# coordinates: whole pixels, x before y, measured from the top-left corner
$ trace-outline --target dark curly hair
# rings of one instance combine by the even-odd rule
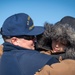
[[[63,58],[68,58],[75,59],[75,18],[69,16],[65,16],[67,17],[64,17],[58,22],[53,25],[54,24],[45,23],[44,26],[46,29],[44,33],[43,32],[42,36],[38,41],[38,47],[45,48],[47,50],[53,49],[51,47],[52,40],[60,41],[63,45],[63,41],[64,42],[66,43],[67,42],[66,46],[65,50],[66,52],[65,53],[65,57]]]
[[[66,49],[64,50],[66,50],[66,54],[65,58],[68,58],[75,59],[75,18],[70,16],[65,16],[67,17],[62,18],[60,21],[55,24],[52,30],[52,35],[49,36],[54,40],[60,40],[61,42],[66,41],[67,41]]]
[[[39,49],[38,48],[44,49],[47,50],[51,50],[51,38],[48,38],[50,33],[51,33],[51,29],[53,26],[53,24],[50,24],[46,22],[44,25],[45,29],[45,30],[43,34],[37,36],[37,44],[38,42],[37,47],[38,51]]]

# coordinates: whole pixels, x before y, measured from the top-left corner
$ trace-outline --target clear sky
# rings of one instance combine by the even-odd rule
[[[38,26],[36,25],[43,26],[45,22],[53,23],[54,24],[55,23],[65,16],[71,16],[75,17],[75,0],[0,0],[0,27],[1,27],[6,18],[10,16],[11,15],[18,13],[26,13],[30,15],[34,22],[34,25]],[[3,42],[2,38],[1,37],[0,35],[0,44],[4,43]]]

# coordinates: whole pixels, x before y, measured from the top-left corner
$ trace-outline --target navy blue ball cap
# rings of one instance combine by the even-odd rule
[[[17,13],[19,14],[15,14],[7,18],[3,24],[2,29],[2,30],[1,34],[7,36],[14,36],[27,35],[38,35],[44,32],[45,28],[44,30],[44,27],[38,26],[34,26],[33,21],[30,17],[30,16],[24,13]]]

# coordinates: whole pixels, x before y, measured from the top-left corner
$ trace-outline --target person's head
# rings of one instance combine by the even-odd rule
[[[44,31],[44,27],[36,26],[35,27],[33,21],[30,17],[30,16],[24,13],[17,13],[19,14],[15,14],[7,18],[3,24],[2,28],[1,29],[1,33],[3,38],[5,42],[9,42],[17,46],[19,46],[25,48],[34,50],[34,46],[35,36],[43,33]]]
[[[54,40],[60,39],[60,42],[62,42],[62,39],[66,44],[65,43],[66,46],[62,48],[65,48],[65,52],[66,50],[65,55],[66,53],[65,58],[68,58],[75,59],[75,18],[71,16],[66,16],[62,18],[59,22],[55,23],[55,25],[53,26],[55,26],[53,31],[54,33],[53,32],[52,38],[56,39]],[[54,31],[54,30],[55,30],[56,31]]]
[[[65,48],[66,47],[70,45],[68,40],[67,39],[66,31],[66,27],[64,27],[65,25],[63,23],[63,26],[60,22],[59,24],[55,24],[52,29],[52,34],[50,35],[52,42],[52,50],[55,51],[63,51]]]
[[[67,38],[68,35],[66,35],[66,27],[63,27],[67,25],[68,24],[64,25],[65,24],[62,25],[61,23],[53,25],[48,23],[45,23],[44,28],[45,26],[45,30],[43,34],[42,33],[42,38],[41,36],[39,41],[38,39],[38,47],[45,50],[49,50],[53,53],[52,54],[62,53],[65,52],[66,47],[72,46],[70,44],[70,42]]]
[[[62,32],[62,28],[59,24],[58,26],[52,24],[46,23],[44,25],[45,29],[44,33],[43,33],[41,38],[40,36],[40,40],[38,39],[39,44],[38,42],[39,49],[40,48],[47,50],[51,50],[53,53],[53,51],[56,52],[65,52],[63,51],[67,43],[65,40],[67,39],[64,38],[63,40],[63,36],[66,34],[60,32],[59,34],[59,29],[58,31],[59,27]],[[57,35],[58,33],[59,37]],[[56,27],[57,27],[57,28],[56,29]],[[61,37],[61,35],[62,35],[62,36]],[[54,38],[54,36],[55,36],[55,37]],[[62,41],[61,42],[61,40],[62,40]]]
[[[60,26],[63,27],[62,32],[65,32],[64,35],[63,35],[66,40],[65,41],[67,40],[67,44],[68,43],[65,49],[66,50],[65,54],[66,52],[65,58],[68,58],[75,59],[75,18],[70,16],[66,16],[68,17],[63,17],[60,21],[55,24],[56,27]],[[57,36],[57,39],[59,35],[58,34],[60,33],[62,37],[62,34],[60,30],[59,33],[55,34],[57,35],[54,34],[54,38],[55,37]],[[61,29],[56,28],[56,32],[57,31]],[[62,41],[62,40],[61,39],[61,41]]]

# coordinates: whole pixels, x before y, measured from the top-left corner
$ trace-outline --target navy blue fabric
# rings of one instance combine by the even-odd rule
[[[1,34],[7,36],[14,36],[27,35],[36,35],[40,34],[44,32],[44,27],[38,26],[34,26],[33,20],[29,17],[30,16],[24,13],[17,13],[19,14],[15,14],[7,18],[4,22],[2,28]]]
[[[4,50],[3,48],[4,52],[4,53],[1,60],[2,70],[5,71],[5,75],[34,75],[36,71],[37,71],[42,68],[45,64],[52,65],[50,64],[55,63],[59,61],[55,58],[51,56],[44,54],[42,54],[34,50],[29,50],[16,46],[13,45],[9,43],[5,43],[3,44],[4,46]]]
[[[2,63],[1,61],[1,69],[0,67],[1,71],[1,74],[0,75],[21,75],[21,71],[19,67],[19,64],[16,62],[18,62],[14,57],[13,59],[13,55],[10,53],[11,54],[7,53],[8,54],[4,53],[1,59]],[[11,58],[11,59],[10,60],[10,58]]]

